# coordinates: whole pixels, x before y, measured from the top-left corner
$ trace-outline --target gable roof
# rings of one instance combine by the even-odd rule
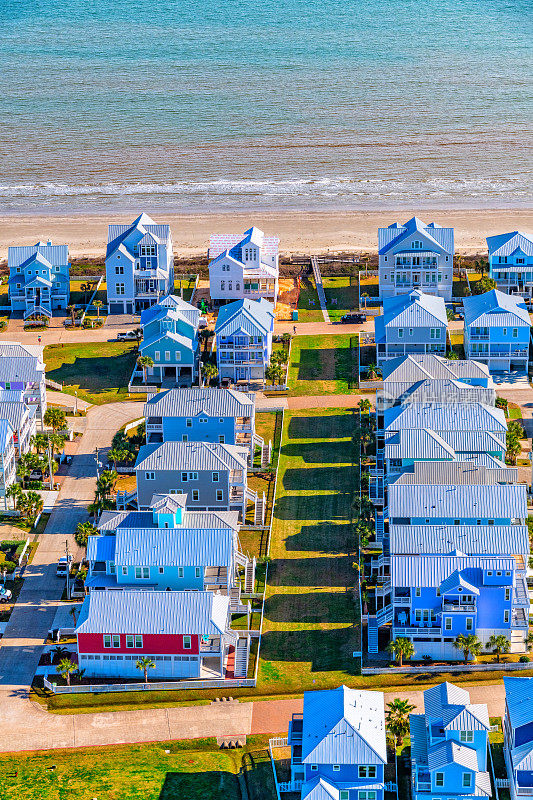
[[[141,312],[141,326],[144,326],[155,319],[164,319],[167,315],[176,320],[182,318],[196,329],[197,328],[201,310],[175,295],[167,295],[158,302]]]
[[[533,678],[523,677],[503,677],[506,701],[510,721],[513,728],[533,722]]]
[[[475,430],[491,432],[507,431],[507,424],[503,409],[490,406],[478,402],[466,403],[455,403],[416,402],[401,406],[397,406],[384,411],[384,430],[389,431],[397,431],[407,429],[431,429],[435,431],[458,430],[470,431]]]
[[[438,323],[446,327],[448,323],[444,298],[426,294],[416,289],[408,293],[383,299],[383,322],[384,326],[405,327],[429,327]],[[381,318],[377,317],[376,322]]]
[[[8,268],[13,268],[24,265],[29,266],[29,263],[35,261],[47,267],[58,266],[66,266],[68,263],[68,245],[54,245],[50,242],[39,242],[34,245],[24,246],[12,246],[8,248]]]
[[[488,526],[422,525],[408,526],[391,524],[389,528],[389,546],[391,555],[406,554],[446,554],[458,549],[468,555],[492,555],[527,554],[529,550],[529,538],[526,526]]]
[[[178,566],[231,567],[234,535],[230,529],[217,529],[207,530],[183,528],[128,528],[120,527],[114,536],[104,536],[105,539],[115,539],[115,563],[122,566]]]
[[[429,588],[436,588],[455,571],[469,570],[469,582],[473,585],[475,580],[481,584],[483,571],[489,570],[514,571],[517,566],[514,557],[494,556],[468,556],[456,553],[442,555],[438,554],[422,555],[398,555],[391,559],[391,567],[392,585],[398,587],[413,586]]]
[[[242,234],[211,234],[208,255],[210,263],[222,254],[227,254],[232,258],[242,263],[242,248],[251,243],[260,248],[262,256],[274,256],[278,254],[279,238],[265,235],[259,228],[253,226]]]
[[[452,360],[433,354],[421,354],[419,355],[409,355],[387,360],[382,367],[382,373],[384,380],[415,383],[416,381],[428,379],[440,380],[445,379],[486,379],[491,380],[487,365],[473,360]]]
[[[205,388],[193,387],[189,388],[178,388],[158,393],[148,400],[144,409],[145,416],[177,417],[193,418],[204,412],[209,417],[229,417],[250,416],[253,412],[255,395],[245,393],[231,389],[203,387]]]
[[[426,224],[415,216],[402,225],[398,223],[394,223],[386,228],[378,228],[378,242],[379,254],[383,255],[396,248],[405,240],[413,234],[418,233],[426,242],[429,250],[444,254],[444,253],[453,254],[454,250],[454,228],[442,228],[435,223]]]
[[[265,335],[272,330],[274,316],[274,306],[262,297],[259,301],[244,299],[234,301],[223,306],[220,310],[217,319],[215,329],[216,335],[228,335],[242,327],[246,332],[255,334],[257,328],[261,329]]]
[[[479,484],[511,484],[517,482],[518,474],[517,469],[509,468],[502,462],[489,456],[485,457],[492,460],[491,466],[476,463],[477,456],[469,461],[456,460],[440,461],[415,461],[413,465],[407,468],[398,476],[389,478],[389,483],[408,484],[466,484],[470,485]]]
[[[182,522],[180,528],[209,530],[214,529],[228,528],[234,531],[239,530],[238,511],[207,511],[186,510],[182,511]],[[102,511],[98,525],[99,531],[115,531],[122,527],[127,528],[138,528],[145,529],[153,526],[153,511],[137,511],[127,510],[122,512],[110,511]],[[180,497],[188,495],[172,495],[172,497]],[[152,500],[156,497],[161,495],[153,495]]]
[[[490,724],[487,706],[483,704],[471,704],[468,691],[447,681],[423,691],[425,716],[443,720],[444,726],[447,730],[490,729]],[[461,728],[461,723],[467,723],[469,727]],[[467,712],[468,717],[463,717],[463,712]]]
[[[451,763],[456,763],[466,768],[474,771],[478,771],[478,761],[477,752],[475,748],[452,740],[448,740],[440,743],[428,751],[428,765],[431,771],[437,769]]]
[[[522,298],[507,294],[495,288],[485,293],[463,298],[465,324],[489,327],[499,327],[511,324],[530,327],[531,323],[529,313]]]
[[[474,484],[446,485],[412,484],[403,484],[393,483],[388,488],[390,517],[419,518],[492,518],[497,519],[512,518],[525,519],[527,515],[526,485]]]
[[[511,255],[518,249],[526,255],[533,256],[533,238],[519,231],[512,232],[491,236],[486,239],[490,256],[506,256]]]
[[[304,699],[302,749],[302,763],[349,764],[374,764],[385,763],[387,759],[384,712],[384,696],[382,692],[360,691],[341,686],[336,689],[304,692]]]
[[[181,634],[204,635],[216,635],[225,634],[229,608],[229,597],[205,591],[194,592],[186,591],[140,591],[124,589],[120,591],[93,591],[84,599],[75,633],[132,633],[170,635]]]
[[[466,580],[466,579],[459,570],[453,570],[455,571],[440,583],[440,591],[441,596],[458,588],[466,589],[470,593],[477,595],[480,593],[478,588]]]
[[[106,252],[106,259],[116,251],[121,245],[130,256],[132,254],[127,245],[127,241],[130,237],[132,233],[137,232],[136,244],[144,238],[149,232],[157,243],[169,243],[171,239],[170,226],[166,224],[162,225],[156,224],[153,219],[144,212],[129,225],[125,224],[118,225],[112,224],[108,226],[108,242]]]
[[[154,470],[189,471],[247,469],[247,449],[232,445],[203,442],[177,442],[169,441],[161,444],[144,445],[140,448],[134,470]]]

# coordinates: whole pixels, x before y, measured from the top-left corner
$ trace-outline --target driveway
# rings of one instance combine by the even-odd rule
[[[510,372],[492,372],[491,375],[494,383],[498,388],[498,393],[501,389],[510,390],[524,390],[530,388],[527,372],[523,371],[514,371]]]

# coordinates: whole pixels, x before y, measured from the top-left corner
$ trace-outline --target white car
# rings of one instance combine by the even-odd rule
[[[127,341],[136,340],[137,337],[134,331],[125,331],[123,332],[119,332],[117,335],[117,339],[120,341]]]
[[[6,603],[10,601],[12,597],[12,593],[11,590],[5,588],[4,586],[0,586],[0,603]]]

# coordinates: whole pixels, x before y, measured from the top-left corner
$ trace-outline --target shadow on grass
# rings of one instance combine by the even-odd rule
[[[348,347],[326,348],[318,350],[310,348],[303,348],[299,350],[299,361],[293,364],[297,369],[297,381],[344,381],[349,382],[355,380],[357,354]],[[293,357],[296,361],[296,352]]]
[[[231,772],[219,771],[206,772],[200,771],[188,773],[182,772],[167,772],[158,800],[200,800],[218,800],[223,797],[227,800],[242,800],[237,776]],[[192,757],[190,761],[194,764]]]
[[[354,535],[351,525],[347,524],[339,525],[332,522],[323,521],[315,525],[305,525],[296,533],[285,540],[285,548],[287,552],[295,551],[302,552],[306,551],[320,553],[339,553],[346,552],[354,541]]]
[[[336,440],[332,441],[288,443],[282,447],[282,454],[288,458],[298,458],[309,464],[317,463],[318,464],[343,464],[350,463],[352,458],[356,455],[355,448],[352,449],[351,440]]]
[[[330,520],[346,520],[351,498],[350,492],[340,493],[336,490],[330,495],[312,495],[284,496],[277,499],[275,505],[275,515],[278,520],[305,520],[316,521],[318,517],[323,516]],[[318,496],[324,505],[324,510],[321,514],[316,502]],[[306,488],[312,489],[312,485]]]
[[[290,667],[293,662],[310,662],[312,672],[342,671],[354,675],[359,674],[359,660],[352,657],[353,650],[359,650],[358,639],[358,629],[354,626],[330,629],[287,631],[265,631],[262,638],[261,649],[262,662],[260,673],[260,681],[263,685],[269,683],[278,684],[281,676],[276,664],[270,666],[264,662],[286,662],[287,668],[295,673],[294,677],[303,683],[303,676],[300,666]]]
[[[291,417],[288,427],[288,438],[293,440],[296,439],[310,439],[314,441],[318,439],[338,439],[351,437],[355,426],[355,421],[350,414],[329,414],[325,413],[324,415],[306,416],[295,416]],[[323,441],[314,445],[317,447],[323,447]],[[354,409],[356,404],[354,400]]]
[[[282,484],[283,488],[287,491],[298,491],[316,489],[321,491],[336,490],[342,492],[343,487],[349,488],[350,482],[349,477],[353,467],[344,465],[337,467],[328,467],[304,469],[287,469],[283,475]],[[353,483],[355,480],[355,475],[354,473]]]
[[[269,582],[273,585],[311,587],[348,587],[353,586],[355,579],[355,573],[352,565],[355,559],[347,555],[335,557],[321,557],[278,559],[273,560],[269,566]]]
[[[65,362],[58,368],[47,370],[47,377],[55,381],[69,385],[79,385],[80,389],[92,392],[106,391],[118,387],[124,387],[125,392],[138,354],[134,352],[126,352],[115,356],[85,357],[76,356],[72,362]]]
[[[290,623],[305,625],[313,624],[340,623],[350,624],[354,619],[354,613],[353,594],[352,590],[342,591],[337,592],[329,591],[309,592],[294,594],[287,594],[279,593],[268,597],[265,601],[264,615],[266,621]],[[307,631],[301,630],[302,635]]]

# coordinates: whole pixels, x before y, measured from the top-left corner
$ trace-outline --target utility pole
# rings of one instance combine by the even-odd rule
[[[50,491],[54,490],[53,489],[53,477],[52,462],[51,451],[50,438],[48,435],[47,441],[48,463],[49,467],[50,479]]]
[[[77,416],[78,408],[78,392],[79,391],[75,390],[75,403],[74,412],[75,416]]]
[[[70,560],[69,547],[68,540],[65,540],[66,564],[66,587],[67,599],[70,599],[70,563],[69,558]]]

